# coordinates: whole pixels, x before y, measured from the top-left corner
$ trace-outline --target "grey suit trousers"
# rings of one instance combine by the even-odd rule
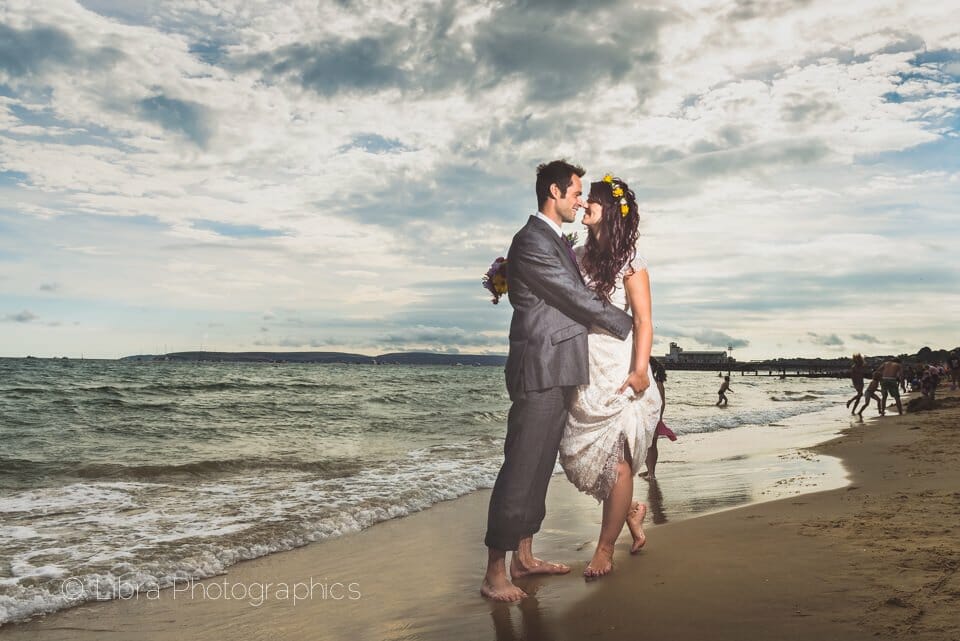
[[[567,416],[567,407],[572,388],[556,387],[538,391],[529,391],[514,401],[509,412],[507,430],[504,446],[504,461],[497,478],[490,500],[488,515],[488,527],[484,542],[488,547],[500,550],[516,550],[520,539],[538,533],[545,514],[545,499],[548,485],[554,469]]]

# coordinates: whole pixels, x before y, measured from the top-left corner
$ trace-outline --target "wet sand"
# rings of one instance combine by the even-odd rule
[[[849,471],[850,483],[839,489],[799,495],[803,483],[786,483],[780,499],[717,512],[730,494],[707,488],[718,497],[699,506],[672,499],[681,488],[677,475],[697,468],[695,459],[672,465],[670,445],[661,441],[660,483],[635,482],[639,498],[652,499],[647,545],[639,555],[629,556],[629,534],[620,537],[613,575],[588,583],[579,575],[592,553],[601,513],[595,501],[576,492],[562,477],[555,477],[548,498],[548,518],[535,544],[540,555],[573,564],[571,575],[521,582],[531,596],[518,605],[490,604],[477,595],[485,560],[481,541],[489,492],[477,492],[409,517],[379,524],[364,532],[243,563],[231,568],[227,575],[134,598],[88,604],[33,621],[0,628],[1,639],[157,640],[191,638],[288,639],[608,639],[658,637],[677,639],[920,639],[960,641],[960,577],[960,395],[945,393],[938,410],[854,424],[842,437],[808,451],[781,453],[778,458],[799,469],[819,469],[817,461],[840,457]],[[733,456],[711,482],[744,484],[743,501],[765,500],[739,472],[757,466],[752,458]]]

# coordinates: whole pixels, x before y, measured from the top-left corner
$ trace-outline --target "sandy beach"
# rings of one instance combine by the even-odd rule
[[[812,449],[806,456],[840,457],[849,473],[849,484],[839,489],[799,495],[679,520],[648,518],[648,544],[638,556],[628,555],[629,535],[620,537],[613,575],[588,584],[579,574],[590,556],[599,520],[599,507],[556,476],[548,497],[549,514],[536,544],[539,555],[572,563],[571,575],[520,583],[532,595],[518,605],[489,604],[477,595],[484,559],[481,538],[489,493],[480,491],[403,519],[391,520],[355,534],[234,565],[226,575],[149,594],[80,606],[25,623],[3,626],[0,639],[158,640],[187,638],[296,639],[607,639],[657,637],[677,639],[925,639],[946,641],[959,640],[960,560],[960,472],[955,465],[960,455],[960,395],[942,391],[937,410],[852,424],[843,436]],[[637,479],[638,498],[657,498],[657,488]],[[662,449],[662,473],[671,464]]]

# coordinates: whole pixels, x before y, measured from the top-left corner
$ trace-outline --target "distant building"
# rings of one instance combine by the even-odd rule
[[[728,360],[726,351],[686,351],[675,342],[670,342],[670,352],[662,357],[664,362],[668,364],[726,364]]]

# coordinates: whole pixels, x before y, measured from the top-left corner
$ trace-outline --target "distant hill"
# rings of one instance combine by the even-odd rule
[[[155,355],[132,355],[119,359],[125,361],[231,362],[270,363],[325,363],[407,365],[424,365],[505,366],[507,356],[493,355],[451,354],[427,352],[407,352],[391,353],[375,356],[336,352],[226,352],[194,351]],[[830,359],[814,358],[781,358],[748,362],[732,361],[733,369],[800,369],[828,371],[849,369],[850,355]],[[946,359],[951,350],[934,350],[926,346],[914,354],[899,354],[903,363],[938,362]],[[893,355],[867,355],[867,364],[873,366],[893,357]],[[716,364],[711,364],[700,369],[724,369]]]
[[[168,362],[235,362],[258,363],[332,363],[355,364],[453,365],[480,366],[503,366],[507,360],[505,356],[489,355],[449,354],[422,352],[407,352],[370,356],[358,354],[334,352],[228,352],[195,351],[171,353],[160,355],[137,355],[127,356],[120,359],[124,361],[145,362],[163,361]]]
[[[357,354],[334,352],[228,352],[195,351],[191,352],[179,352],[160,355],[141,355],[124,357],[120,360],[147,361],[227,362],[292,363],[335,363],[358,364],[375,364],[374,357]]]

